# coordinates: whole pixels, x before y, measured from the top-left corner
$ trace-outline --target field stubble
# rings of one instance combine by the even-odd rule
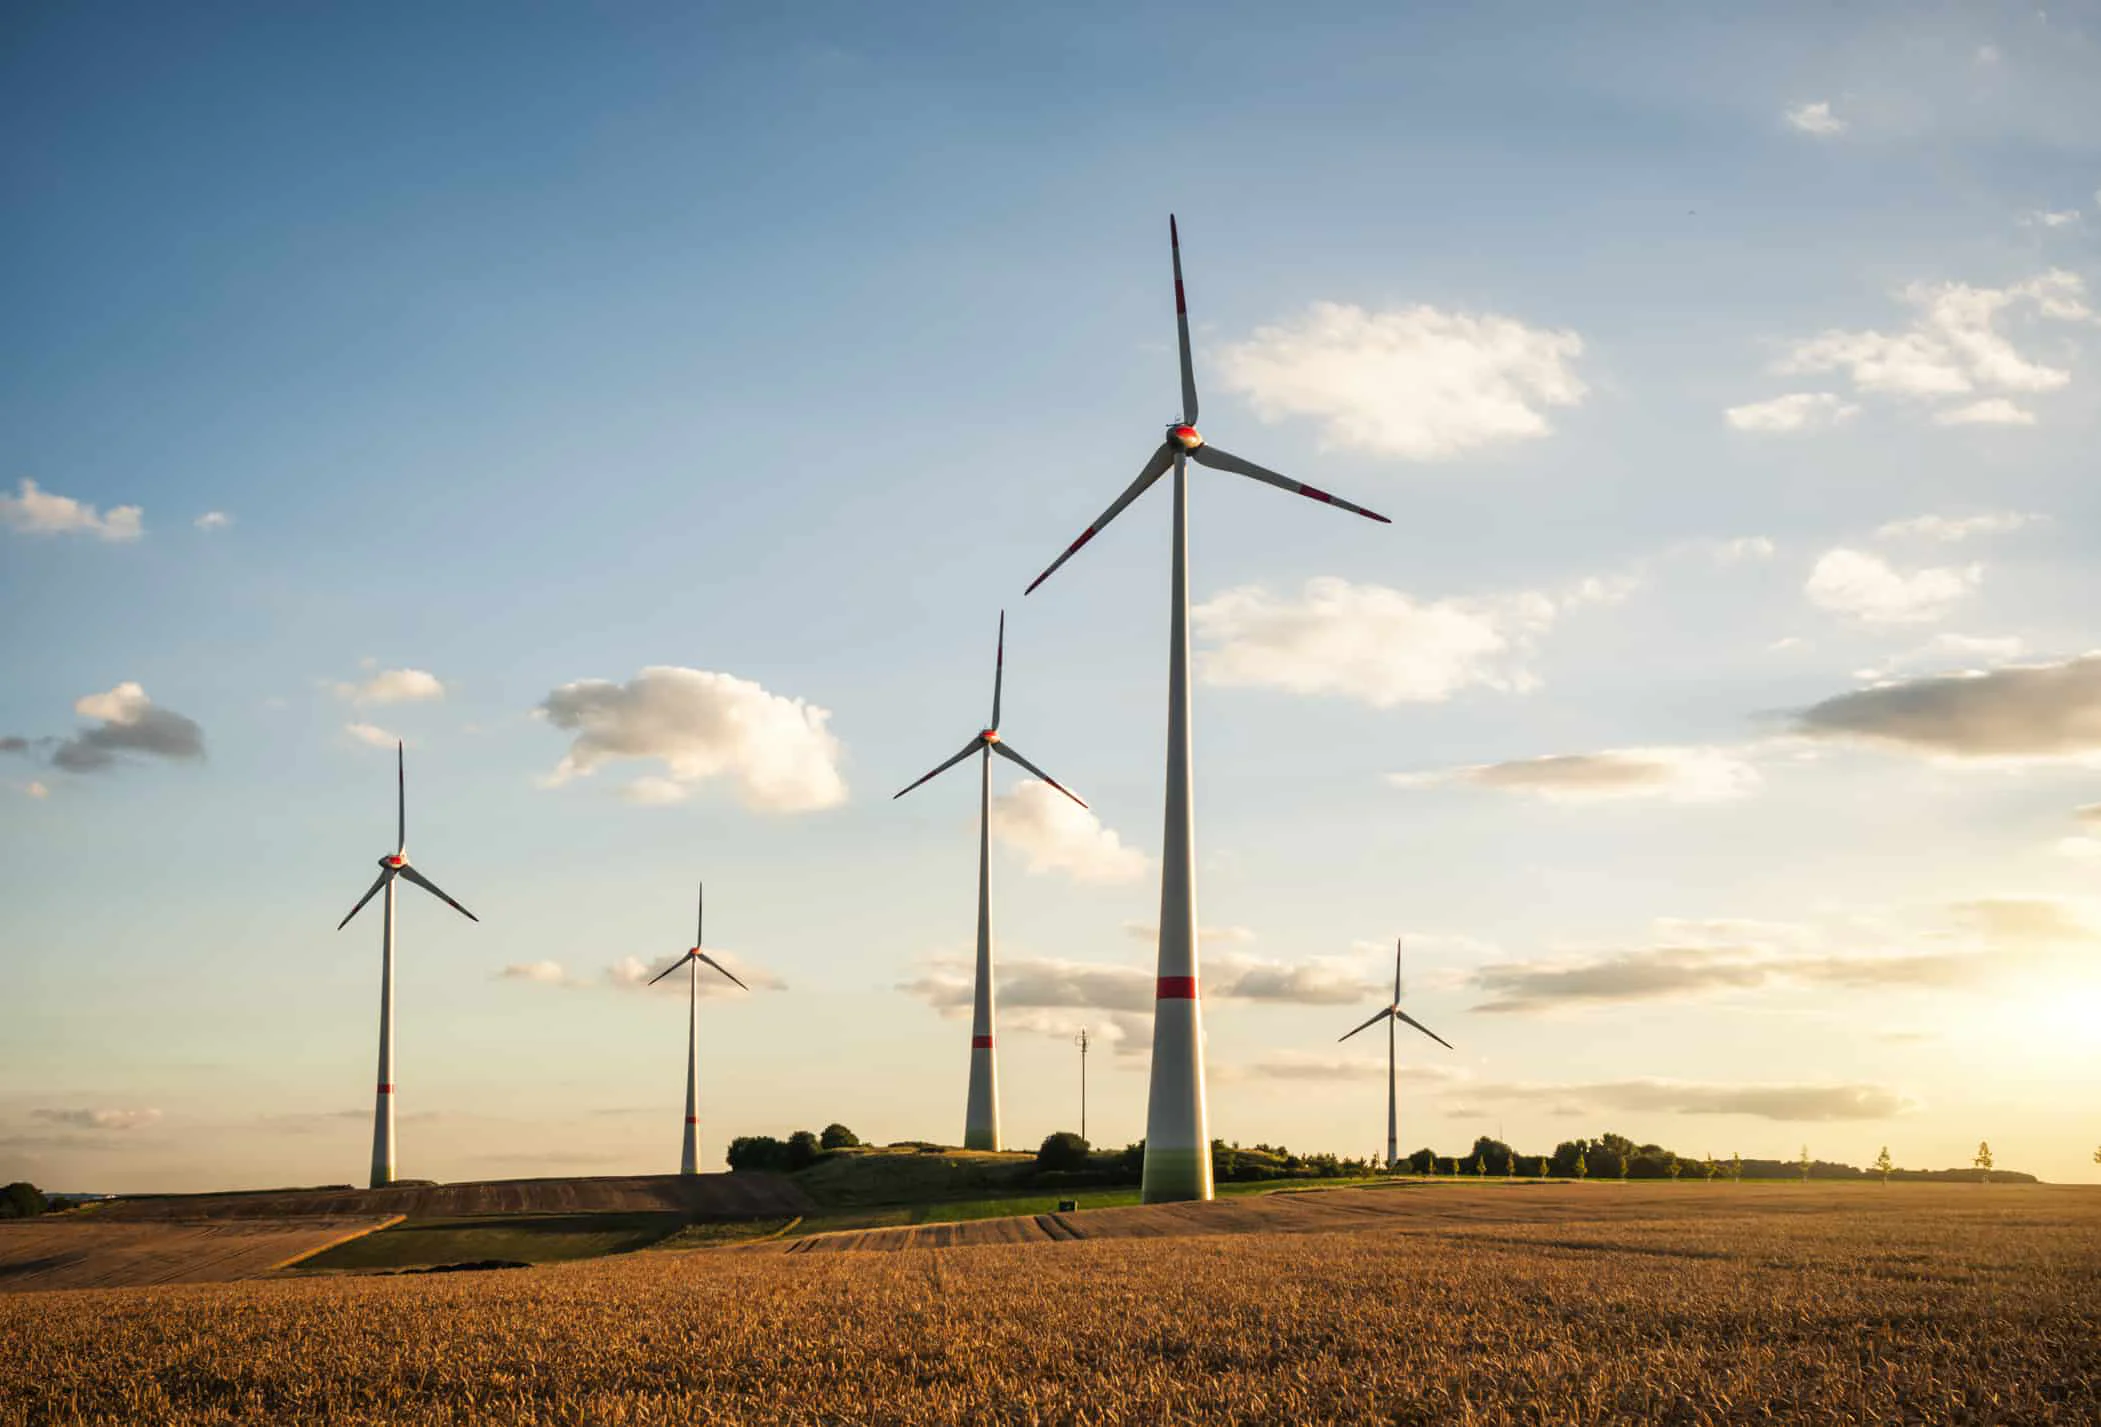
[[[883,1253],[663,1252],[505,1274],[336,1279],[41,1295],[0,1301],[0,1412],[8,1423],[915,1423],[1899,1421],[2090,1423],[2101,1419],[2101,1193],[2055,1188],[1575,1186],[1518,1190],[1489,1185],[1395,1193],[1395,1212],[1352,1230],[1096,1240]]]

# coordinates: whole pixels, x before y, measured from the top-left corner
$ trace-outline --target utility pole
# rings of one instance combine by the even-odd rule
[[[1075,1041],[1080,1053],[1080,1135],[1083,1141],[1087,1140],[1086,1121],[1087,1117],[1086,1074],[1086,1058],[1089,1046],[1088,1031],[1084,1027],[1078,1034]]]

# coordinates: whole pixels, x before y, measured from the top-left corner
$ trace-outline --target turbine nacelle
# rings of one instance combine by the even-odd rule
[[[1194,426],[1184,422],[1170,425],[1167,432],[1168,440],[1185,451],[1194,451],[1205,444],[1204,439]]]
[[[995,744],[1001,741],[997,729],[988,728],[981,731],[979,736],[981,740],[989,744]]]
[[[383,869],[398,870],[409,864],[405,854],[397,854],[379,857],[378,863]]]

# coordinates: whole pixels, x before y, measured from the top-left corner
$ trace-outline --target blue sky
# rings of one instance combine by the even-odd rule
[[[38,8],[0,45],[0,150],[11,258],[0,270],[0,600],[5,600],[0,846],[15,873],[0,921],[0,1177],[112,1189],[353,1179],[364,1162],[378,929],[331,930],[389,844],[388,733],[407,738],[414,857],[484,922],[405,903],[400,1008],[403,1173],[435,1177],[659,1169],[675,1153],[681,1007],[617,982],[685,946],[693,880],[711,885],[710,939],[778,984],[704,1006],[704,1155],[734,1134],[843,1120],[879,1139],[959,1134],[969,1026],[952,1003],[972,930],[973,801],[961,777],[888,801],[983,720],[996,612],[1009,609],[1008,735],[1100,815],[1075,823],[1003,775],[996,891],[1007,1131],[1025,1143],[1075,1120],[1073,1029],[1096,1029],[1094,1138],[1139,1136],[1160,811],[1167,498],[1153,493],[1025,603],[1020,590],[1125,485],[1177,411],[1164,217],[1181,215],[1207,436],[1395,517],[1383,528],[1210,473],[1193,491],[1198,826],[1215,1134],[1363,1152],[1381,1138],[1378,1051],[1332,1040],[1374,1007],[1391,937],[1410,934],[1410,1006],[1460,1049],[1411,1055],[1402,1140],[1451,1148],[1499,1128],[1526,1149],[1608,1126],[1685,1150],[1954,1164],[1989,1137],[2003,1164],[2090,1179],[2101,988],[2087,805],[2101,800],[2093,619],[2101,14],[1953,5],[1762,8],[1739,16],[1503,7],[1037,11],[550,7]]]

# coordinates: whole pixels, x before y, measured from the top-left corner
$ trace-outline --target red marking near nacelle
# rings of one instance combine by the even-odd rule
[[[377,1086],[378,1093],[383,1094],[392,1094],[395,1090],[394,1084],[390,1083],[382,1083]]]
[[[697,1125],[698,1121],[697,1117],[689,1116],[685,1120],[686,1125]]]
[[[405,858],[398,855],[386,857],[385,860],[389,866],[396,867],[402,867],[405,863]]]
[[[1156,999],[1197,999],[1198,994],[1196,978],[1192,976],[1162,976],[1158,978]]]
[[[997,731],[993,729],[986,729],[981,731],[981,738],[988,743],[996,743],[1000,741]]]
[[[972,1049],[993,1049],[993,1037],[989,1035],[974,1035],[972,1039]]]
[[[1301,494],[1325,503],[1334,503],[1334,497],[1324,491],[1308,486],[1301,486]]]
[[[1186,315],[1186,304],[1183,285],[1180,279],[1176,279],[1176,290],[1177,310],[1179,314]]]

